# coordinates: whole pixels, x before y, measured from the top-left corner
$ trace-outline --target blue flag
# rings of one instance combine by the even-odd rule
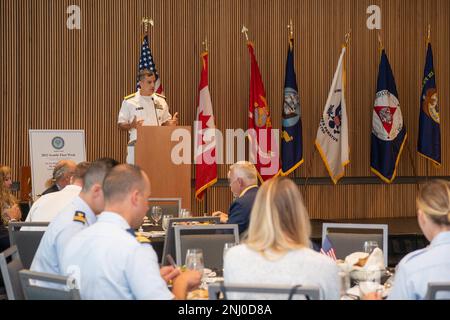
[[[440,111],[438,105],[438,99],[433,60],[433,56],[431,43],[428,43],[428,47],[424,73],[423,84],[421,98],[419,122],[418,153],[431,161],[437,166],[441,166],[441,143],[440,120]]]
[[[404,125],[395,81],[389,61],[384,49],[383,49],[380,62],[377,86],[377,90],[373,113],[371,143],[371,170],[385,182],[390,183],[395,179],[396,171],[402,150],[407,138],[406,129]]]
[[[282,117],[281,155],[282,169],[282,175],[288,175],[300,166],[304,161],[302,147],[302,127],[299,96],[294,65],[293,44],[293,39],[290,39],[286,64],[286,68],[284,92],[284,101]]]

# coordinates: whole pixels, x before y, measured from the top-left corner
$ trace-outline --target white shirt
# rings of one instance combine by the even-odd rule
[[[61,210],[67,206],[74,198],[78,196],[81,191],[82,187],[75,185],[68,185],[60,191],[41,196],[32,206],[26,219],[25,222],[51,222]],[[35,231],[44,231],[47,229],[44,227],[23,227],[22,230]]]
[[[258,285],[284,285],[288,286],[303,285],[307,286],[312,285],[319,287],[321,299],[336,300],[340,299],[340,283],[338,274],[339,270],[335,262],[328,257],[320,254],[308,248],[291,251],[275,260],[269,260],[250,248],[244,244],[232,248],[227,252],[224,262],[224,278],[225,284]],[[230,299],[251,299],[255,300],[278,299],[287,299],[287,295],[250,294],[244,293],[228,293]]]
[[[143,126],[157,126],[162,124],[171,118],[166,100],[156,94],[149,96],[141,96],[139,90],[135,95],[130,98],[124,100],[121,107],[118,118],[118,123],[131,123],[136,115],[137,121],[143,120]],[[133,128],[129,130],[129,143],[135,141],[137,138],[137,130]]]
[[[97,222],[92,226],[75,235],[70,242],[63,256],[61,263],[63,270],[74,270],[73,277],[79,281],[81,299],[105,299],[109,300],[136,299],[172,299],[173,296],[160,274],[157,255],[149,243],[140,243],[128,230],[130,226],[123,217],[116,213],[110,212],[103,212],[98,218]]]
[[[49,225],[40,243],[30,268],[33,271],[57,274],[62,274],[59,265],[59,261],[70,239],[76,234],[96,221],[96,216],[87,203],[77,196],[72,202],[59,213]],[[85,214],[86,222],[74,221],[74,216],[76,212],[82,212]]]

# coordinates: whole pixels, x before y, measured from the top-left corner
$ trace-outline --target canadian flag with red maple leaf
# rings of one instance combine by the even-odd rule
[[[196,178],[195,189],[196,199],[202,200],[206,189],[217,182],[216,142],[215,137],[215,123],[212,106],[211,98],[208,86],[208,52],[204,52],[201,56],[202,62],[202,67],[201,78],[199,88],[199,94],[196,120],[194,125],[195,167],[195,174]]]

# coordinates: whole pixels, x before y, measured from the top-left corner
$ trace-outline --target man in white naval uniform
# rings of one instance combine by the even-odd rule
[[[119,128],[129,132],[129,138],[127,152],[127,163],[134,164],[134,148],[137,138],[137,128],[140,126],[158,126],[170,124],[171,120],[177,121],[177,112],[172,119],[168,105],[164,96],[155,93],[155,85],[156,77],[153,71],[145,70],[141,70],[138,76],[140,87],[139,91],[124,98],[118,117],[118,124]]]

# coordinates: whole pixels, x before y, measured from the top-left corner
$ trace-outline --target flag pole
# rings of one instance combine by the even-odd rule
[[[381,35],[378,31],[378,37],[379,45],[380,55],[381,53],[384,49],[384,46],[382,40]]]
[[[205,52],[206,52],[210,51],[208,49],[208,41],[206,36],[205,39],[202,43],[202,44],[204,47]]]
[[[426,45],[428,46],[431,42],[431,24],[428,24],[427,38],[427,42]],[[426,160],[426,182],[428,182],[429,178],[429,162],[430,161]]]

